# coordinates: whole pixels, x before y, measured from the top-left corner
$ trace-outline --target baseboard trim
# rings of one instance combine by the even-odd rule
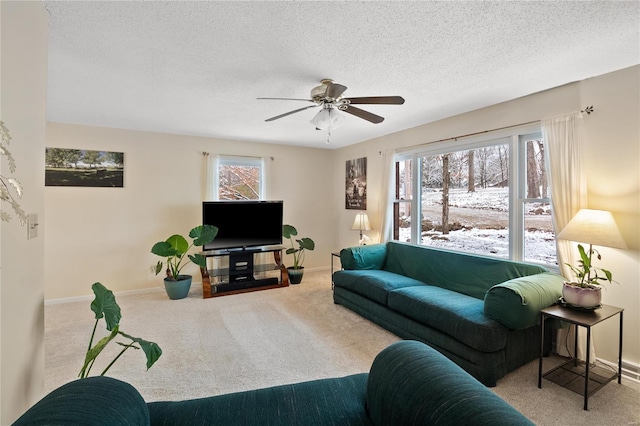
[[[624,378],[635,382],[640,383],[640,365],[623,359],[622,362],[622,369],[621,373]],[[596,357],[596,361],[606,365],[614,369],[614,371],[617,370],[618,364],[601,358]],[[552,352],[558,354],[557,345],[554,340],[552,348]]]
[[[310,272],[321,272],[330,271],[330,266],[322,266],[324,267],[306,268],[305,266],[305,271]]]
[[[44,304],[47,305],[52,305],[84,301],[92,301],[95,296],[93,295],[86,295],[82,296],[79,296],[63,298],[49,299],[45,299]],[[165,291],[163,287],[155,287],[149,288],[114,292],[114,296],[122,296],[138,294],[161,291]]]
[[[52,305],[75,302],[86,301],[91,301],[95,297],[92,293],[91,295],[78,296],[63,298],[49,299],[45,299],[44,304],[47,305]],[[114,296],[123,296],[159,291],[164,291],[164,287],[160,285],[159,286],[150,288],[122,291],[114,292]],[[320,272],[329,271],[331,267],[327,266],[325,267],[309,268],[304,270],[308,272]],[[202,283],[201,281],[192,281],[191,291],[194,291],[194,287],[198,291],[197,289],[201,289]]]
[[[622,363],[622,377],[635,382],[640,383],[640,365],[627,361],[626,362],[623,358]],[[613,363],[609,361],[600,358],[596,358],[597,361],[602,363],[616,370],[618,367],[617,363]]]

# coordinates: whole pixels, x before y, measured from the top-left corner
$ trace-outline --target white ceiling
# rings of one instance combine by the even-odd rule
[[[176,2],[44,1],[50,15],[49,46],[48,119],[52,121],[228,139],[276,143],[323,148],[337,148],[640,63],[640,3],[636,1],[448,2],[327,2]],[[327,134],[308,123],[319,109],[311,109],[268,123],[264,119],[308,105],[299,101],[256,100],[260,97],[309,98],[309,91],[325,77],[348,87],[345,97],[400,95],[406,99],[405,105],[360,106],[386,118],[382,124],[373,124],[345,113],[345,124],[332,132],[330,145],[326,144]]]

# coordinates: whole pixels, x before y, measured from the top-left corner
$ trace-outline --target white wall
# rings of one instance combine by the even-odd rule
[[[37,213],[41,221],[44,216],[44,176],[43,169],[46,114],[47,50],[47,15],[42,2],[13,2],[1,1],[0,5],[1,15],[1,118],[9,130],[13,140],[9,147],[18,166],[14,175],[24,186],[24,195],[20,203],[26,213]],[[0,254],[0,377],[1,385],[0,424],[9,424],[42,396],[44,380],[44,294],[43,277],[44,242],[42,234],[37,239],[26,240],[26,230],[15,217],[11,222],[0,222],[1,249]],[[5,174],[11,173],[3,156],[1,168]],[[3,203],[2,207],[12,214],[12,209]]]
[[[381,207],[378,196],[381,192],[382,151],[390,150],[541,119],[580,110],[589,105],[594,105],[596,112],[584,118],[587,141],[588,192],[589,207],[611,210],[618,221],[630,250],[603,249],[603,267],[611,269],[620,285],[608,286],[603,302],[625,308],[624,360],[640,365],[640,253],[640,233],[638,227],[640,216],[640,136],[638,120],[640,113],[639,87],[640,65],[553,89],[427,124],[421,126],[337,150],[334,159],[334,209],[337,213],[335,232],[336,249],[357,244],[357,238],[350,229],[356,211],[344,209],[344,161],[367,156],[368,214],[375,230],[368,233],[376,242],[379,237]],[[617,323],[603,323],[594,328],[594,339],[598,356],[610,361],[617,360]]]
[[[612,271],[614,278],[620,284],[608,285],[603,293],[603,303],[624,308],[624,347],[624,359],[640,365],[640,75],[640,65],[586,80],[580,83],[582,105],[593,104],[596,110],[585,122],[588,200],[589,208],[611,210],[630,250],[598,248],[603,258],[599,263]],[[617,358],[618,326],[616,320],[605,322],[593,328],[597,356],[613,361]]]
[[[284,221],[295,226],[301,235],[313,238],[318,248],[306,256],[305,268],[325,267],[328,263],[331,243],[332,216],[326,202],[331,194],[332,152],[324,150],[277,145],[270,145],[56,123],[47,123],[47,147],[119,151],[125,153],[125,180],[122,188],[45,187],[46,214],[45,243],[45,299],[55,299],[91,294],[90,285],[98,280],[113,291],[133,290],[161,286],[162,280],[151,272],[150,267],[159,259],[149,252],[153,244],[175,233],[186,234],[194,226],[201,223],[201,205],[204,183],[203,151],[228,155],[269,156],[275,158],[271,164],[271,199],[284,201]],[[199,281],[199,271],[190,264],[184,271],[194,275],[194,282]],[[290,256],[285,256],[285,264],[291,263]]]

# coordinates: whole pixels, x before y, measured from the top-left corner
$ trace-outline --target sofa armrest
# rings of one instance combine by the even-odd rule
[[[540,317],[540,310],[557,303],[562,295],[563,277],[559,275],[548,272],[516,278],[494,286],[486,292],[484,302],[484,315],[501,323],[510,329],[518,330],[528,328],[539,323]]]
[[[341,250],[340,257],[342,268],[346,270],[361,270],[382,269],[385,263],[387,250],[385,244],[373,244],[347,248]]]
[[[148,409],[144,400],[135,388],[129,384],[109,377],[97,376],[73,381],[58,388],[47,395],[27,411],[12,426],[39,425],[67,425],[80,424],[88,426],[148,426],[150,422]]]
[[[534,425],[526,417],[446,357],[427,345],[416,341],[400,341],[384,349],[375,359],[370,371],[367,389],[367,405],[369,417],[374,425],[493,425]]]

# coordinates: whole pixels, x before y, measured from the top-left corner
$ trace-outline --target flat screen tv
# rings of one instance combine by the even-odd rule
[[[203,250],[243,249],[252,247],[282,244],[283,210],[283,201],[208,201],[203,203],[203,224],[212,225],[218,227],[218,233],[213,242],[204,246]]]

